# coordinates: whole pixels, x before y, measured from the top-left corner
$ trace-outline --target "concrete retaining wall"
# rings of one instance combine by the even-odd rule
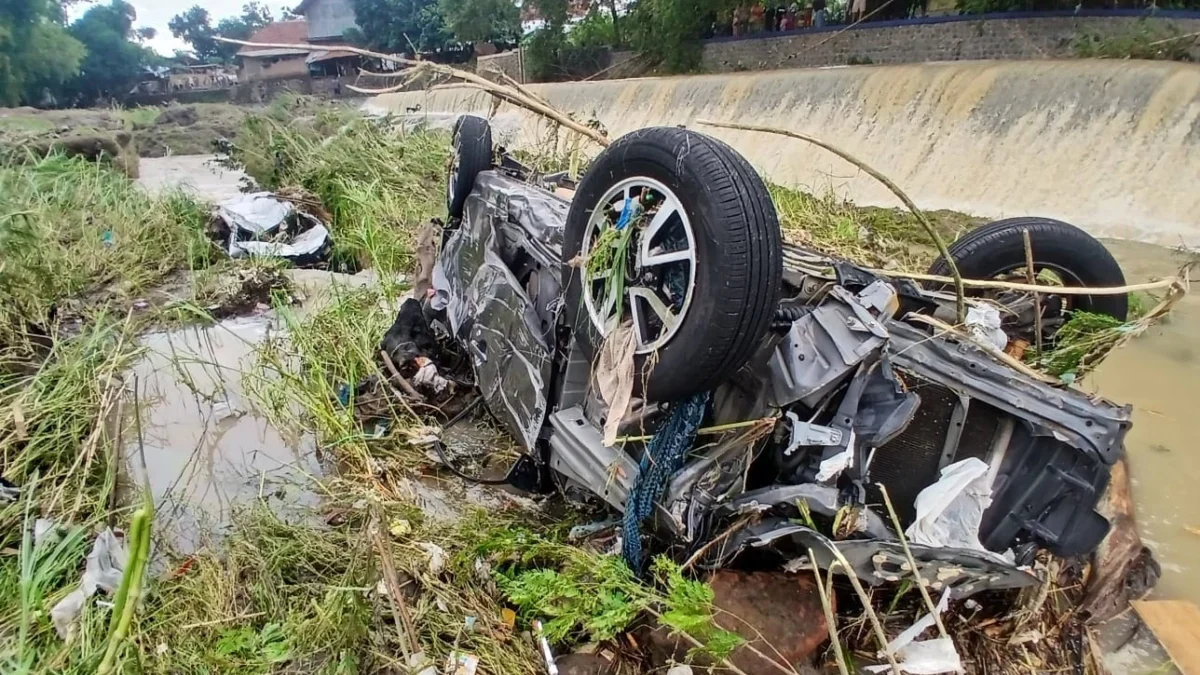
[[[1135,16],[1048,15],[1008,17],[1003,15],[942,17],[916,22],[891,22],[865,23],[848,30],[843,25],[765,37],[709,40],[702,49],[702,71],[721,72],[844,65],[851,63],[885,64],[988,59],[1040,59],[1074,57],[1072,42],[1079,34],[1120,35],[1140,28],[1164,35],[1200,33],[1200,16],[1170,16],[1146,18]]]
[[[1163,62],[1074,60],[1031,62],[966,62],[894,66],[861,66],[742,74],[532,85],[533,90],[582,119],[597,118],[614,137],[644,126],[689,124],[700,118],[779,126],[816,135],[864,159],[899,183],[924,209],[946,208],[989,217],[1040,215],[1069,220],[1099,235],[1176,245],[1200,245],[1200,65]],[[727,140],[772,180],[820,192],[832,190],[861,204],[896,205],[895,198],[851,165],[802,142],[769,135],[708,129],[709,133]],[[378,96],[370,104],[400,113],[419,102],[425,115],[441,111],[489,113],[489,97],[464,87]],[[532,147],[545,139],[545,123],[505,104],[499,110],[497,141]]]

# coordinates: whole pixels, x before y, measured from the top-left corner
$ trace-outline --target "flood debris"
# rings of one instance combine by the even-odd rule
[[[223,245],[232,258],[252,256],[282,258],[299,267],[311,267],[326,261],[331,253],[333,244],[327,224],[290,201],[268,191],[240,195],[217,204],[210,221],[210,234]]]

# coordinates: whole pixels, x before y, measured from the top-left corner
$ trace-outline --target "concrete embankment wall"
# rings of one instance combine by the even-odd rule
[[[532,90],[581,119],[598,119],[614,137],[645,126],[688,124],[703,118],[782,127],[818,136],[867,161],[899,184],[924,209],[946,208],[991,217],[1042,215],[1072,221],[1095,234],[1172,245],[1200,245],[1200,66],[1178,62],[1086,61],[970,62],[793,70],[758,73],[533,85]],[[706,129],[729,142],[773,181],[821,192],[831,189],[861,204],[898,205],[890,193],[848,163],[800,141],[759,133]],[[465,87],[377,96],[370,104],[400,113],[419,104],[421,113],[472,112],[487,115],[492,105],[488,95]],[[546,124],[524,112],[504,104],[498,109],[501,140],[517,146],[535,146],[546,138]]]

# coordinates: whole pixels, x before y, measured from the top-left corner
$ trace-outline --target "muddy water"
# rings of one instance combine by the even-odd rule
[[[1109,357],[1084,387],[1116,401],[1134,405],[1133,428],[1126,441],[1140,532],[1163,566],[1163,575],[1154,595],[1161,598],[1181,598],[1200,603],[1200,463],[1196,458],[1197,427],[1200,423],[1200,295],[1185,296],[1166,320]],[[1155,246],[1125,242],[1106,242],[1123,266],[1127,279],[1134,282],[1174,274],[1181,259],[1180,254]]]
[[[321,471],[311,438],[286,436],[253,411],[247,399],[243,372],[249,372],[254,348],[266,336],[271,320],[263,316],[227,320],[210,327],[148,334],[142,338],[148,353],[133,369],[141,385],[146,470],[150,486],[159,509],[158,523],[165,524],[176,549],[187,552],[204,543],[206,538],[220,534],[234,507],[262,499],[285,517],[299,518],[317,500],[307,487]],[[126,454],[136,457],[131,446]]]
[[[204,199],[216,202],[238,195],[241,179],[246,175],[241,172],[224,169],[215,163],[216,155],[181,155],[152,158],[141,158],[139,164],[140,177],[137,182],[148,190],[155,192],[171,188],[181,188],[191,192]]]

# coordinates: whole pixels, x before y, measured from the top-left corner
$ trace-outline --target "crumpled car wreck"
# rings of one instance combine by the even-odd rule
[[[617,140],[593,162],[571,195],[562,176],[534,176],[507,156],[495,163],[489,127],[482,118],[464,116],[455,127],[455,154],[447,188],[449,212],[426,306],[469,355],[484,404],[528,453],[513,471],[528,486],[596,499],[624,514],[623,551],[632,566],[640,566],[644,541],[712,568],[744,555],[776,564],[814,559],[822,568],[841,555],[861,580],[873,584],[898,580],[908,566],[886,503],[893,505],[925,579],[956,597],[1034,582],[1027,570],[1039,548],[1067,557],[1094,551],[1110,527],[1096,509],[1130,424],[1130,409],[1043,382],[1002,362],[959,333],[936,332],[913,316],[953,317],[953,295],[782,243],[777,217],[763,181],[735,150],[712,138],[681,128],[646,128]],[[1098,242],[1065,223],[1040,219],[989,225],[957,241],[951,251],[966,277],[991,278],[1025,267],[1021,229],[1030,230],[1039,270],[1053,270],[1064,285],[1121,285],[1121,270]],[[987,298],[1003,311],[1001,340],[1043,330],[1048,341],[1067,313],[1082,308],[1125,317],[1125,297],[1043,296],[1039,323],[1028,295]]]

